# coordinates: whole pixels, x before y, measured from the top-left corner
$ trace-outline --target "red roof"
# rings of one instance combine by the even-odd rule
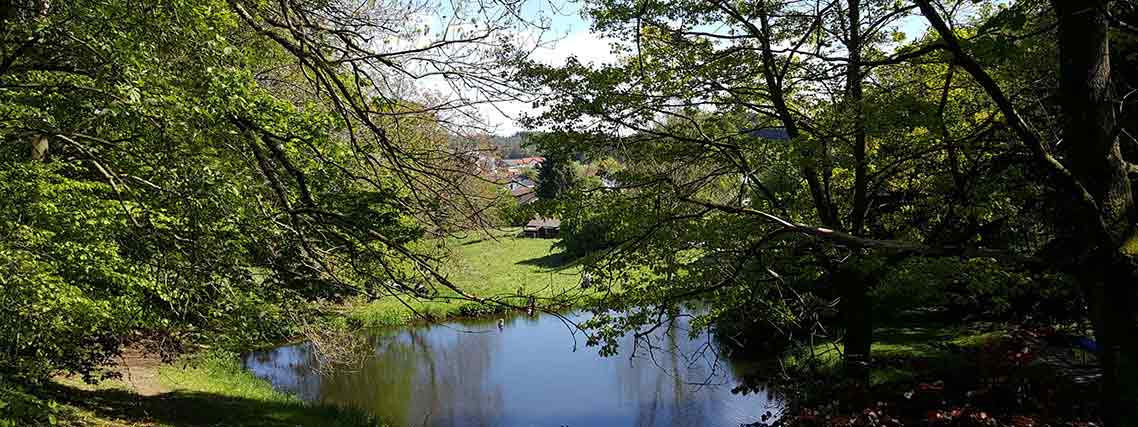
[[[545,158],[538,156],[533,157],[528,157],[517,159],[509,159],[503,160],[503,164],[510,166],[535,166],[540,164],[544,162]]]

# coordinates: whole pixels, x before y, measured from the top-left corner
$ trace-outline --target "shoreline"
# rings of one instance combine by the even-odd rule
[[[0,393],[17,396],[30,407],[37,408],[42,417],[17,419],[16,425],[58,424],[68,426],[99,426],[118,427],[216,424],[253,426],[266,425],[383,425],[382,421],[362,411],[323,404],[307,403],[292,395],[275,390],[268,381],[255,377],[242,366],[240,355],[253,351],[266,350],[308,339],[303,334],[277,343],[267,343],[237,352],[207,349],[184,355],[171,363],[164,363],[153,355],[143,355],[136,349],[125,349],[124,356],[111,369],[127,370],[121,379],[109,379],[90,386],[77,378],[55,377],[50,383],[31,391],[0,383]],[[544,299],[564,298],[577,287],[578,267],[554,251],[553,240],[514,238],[515,230],[499,230],[493,239],[479,235],[455,241],[453,247],[458,283],[477,295],[496,295],[500,298],[511,298],[519,286]],[[492,319],[512,310],[503,307],[468,301],[458,301],[445,294],[434,300],[418,300],[410,302],[427,318],[414,315],[410,310],[390,297],[374,301],[349,303],[326,318],[355,323],[361,329],[420,327],[427,324],[476,319]],[[569,296],[572,304],[551,304],[558,311],[573,310],[592,300],[592,296],[583,293]],[[221,418],[210,418],[210,411]]]

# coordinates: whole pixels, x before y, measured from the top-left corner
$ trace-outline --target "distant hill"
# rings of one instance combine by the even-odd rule
[[[529,137],[534,132],[520,132],[508,137],[500,136],[492,136],[490,142],[493,146],[497,147],[499,155],[504,159],[517,159],[527,157],[537,156],[541,154],[532,147],[526,147],[525,144]]]

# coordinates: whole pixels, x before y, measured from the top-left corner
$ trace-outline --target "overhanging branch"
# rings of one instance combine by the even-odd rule
[[[862,248],[896,254],[907,254],[925,257],[993,258],[1002,261],[1023,264],[1043,264],[1042,260],[1034,257],[1019,255],[1003,250],[969,246],[930,246],[918,243],[895,240],[886,240],[858,237],[851,234],[826,228],[793,222],[775,215],[754,209],[720,204],[683,197],[683,201],[723,212],[757,217],[780,226],[786,231],[800,234],[850,248]]]

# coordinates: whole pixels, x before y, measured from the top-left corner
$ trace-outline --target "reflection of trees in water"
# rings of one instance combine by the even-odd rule
[[[501,416],[503,409],[502,392],[498,389],[490,389],[487,379],[491,365],[491,353],[501,337],[495,333],[460,333],[450,334],[435,328],[409,330],[397,335],[376,338],[375,355],[367,359],[359,371],[333,372],[324,378],[320,394],[323,400],[366,408],[394,425],[477,425]]]
[[[731,361],[720,357],[719,348],[709,332],[691,338],[687,322],[682,319],[670,318],[663,321],[659,327],[647,333],[629,337],[625,348],[634,349],[629,362],[618,373],[625,399],[640,403],[635,424],[639,426],[663,425],[696,426],[705,424],[711,415],[722,410],[723,402],[713,397],[713,393],[698,393],[705,387],[730,387],[734,369],[730,367]],[[640,381],[645,378],[652,382],[646,385]],[[654,372],[641,372],[646,369]]]
[[[316,361],[310,345],[306,343],[301,343],[277,348],[272,350],[251,353],[244,361],[245,367],[255,375],[268,380],[273,384],[274,388],[298,395],[303,400],[315,400],[320,397],[321,377],[310,368]]]
[[[453,425],[479,425],[500,417],[504,411],[501,390],[489,386],[492,353],[496,351],[502,337],[496,331],[489,333],[456,333],[453,340],[446,339],[446,334],[430,333],[414,337],[426,368],[420,371],[419,389],[413,395],[423,397],[414,401],[415,413],[421,414],[422,420],[411,420],[413,424],[423,424],[440,426]]]
[[[515,326],[524,326],[512,336],[498,330],[489,322],[490,333],[464,333],[447,326],[418,328],[374,339],[373,353],[359,369],[336,371],[321,378],[308,369],[315,361],[308,346],[289,346],[248,358],[250,369],[271,380],[282,389],[298,392],[304,397],[366,408],[394,425],[502,425],[514,422],[542,422],[541,408],[528,403],[525,409],[511,407],[504,396],[545,392],[541,382],[519,381],[534,390],[511,389],[513,362],[526,363],[525,370],[551,363],[545,359],[517,358],[513,352],[560,329],[560,325],[534,328],[540,321],[536,319],[520,319]],[[639,348],[632,359],[583,359],[577,356],[563,358],[543,350],[540,355],[583,371],[564,372],[547,378],[562,382],[551,388],[564,390],[567,385],[580,384],[598,388],[585,394],[590,402],[563,402],[555,409],[565,416],[581,416],[580,421],[627,425],[705,425],[712,421],[744,420],[753,414],[757,418],[765,409],[762,401],[752,398],[743,403],[725,394],[734,378],[730,360],[721,357],[710,333],[691,340],[685,318],[668,322],[644,338],[649,342],[633,346],[633,337],[626,337],[623,349]],[[713,384],[712,388],[700,387],[705,381]],[[560,420],[548,419],[553,426]]]
[[[325,374],[321,391],[321,399],[327,402],[333,402],[367,409],[394,423],[406,425],[407,415],[406,411],[409,403],[409,393],[399,392],[411,387],[415,365],[415,351],[409,344],[396,339],[392,336],[376,338],[373,347],[376,357],[369,357],[357,370],[335,371]]]

